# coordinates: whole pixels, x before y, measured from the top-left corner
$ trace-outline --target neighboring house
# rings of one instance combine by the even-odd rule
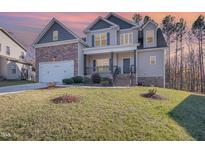
[[[165,86],[165,58],[167,46],[161,30],[154,21],[149,21],[145,24],[141,25],[137,25],[114,13],[110,13],[105,17],[99,17],[88,25],[84,32],[86,36],[85,42],[64,25],[54,18],[50,22],[39,36],[34,43],[34,46],[36,50],[36,61],[37,77],[38,81],[43,82],[55,81],[59,82],[64,78],[79,75],[90,75],[97,72],[104,76],[112,77],[118,84],[115,85],[126,85],[130,83],[135,84],[139,83],[146,85],[153,85],[163,87]]]
[[[26,53],[27,51],[24,46],[20,43],[8,32],[4,29],[0,27],[0,79],[16,80],[27,79],[29,78],[29,73],[31,69],[31,64],[29,63],[25,60]]]

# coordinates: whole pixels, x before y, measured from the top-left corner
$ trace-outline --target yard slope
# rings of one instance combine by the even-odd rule
[[[205,121],[205,96],[197,95],[186,92],[159,88],[157,90],[160,95],[165,96],[168,100],[154,100],[141,97],[140,94],[147,92],[149,88],[143,87],[138,87],[136,88],[124,88],[120,89],[102,88],[63,88],[48,90],[35,90],[17,94],[0,96],[0,140],[205,140],[204,119]],[[63,94],[70,94],[80,96],[81,100],[80,102],[68,104],[53,104],[50,100]]]

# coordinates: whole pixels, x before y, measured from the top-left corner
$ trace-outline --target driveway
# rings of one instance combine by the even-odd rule
[[[0,87],[0,95],[10,94],[13,93],[17,93],[22,92],[28,90],[33,90],[41,88],[43,88],[47,87],[47,84],[45,83],[31,83],[33,84],[18,85],[12,86]]]

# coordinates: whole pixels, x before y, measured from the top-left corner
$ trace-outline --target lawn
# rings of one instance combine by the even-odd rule
[[[0,87],[8,86],[17,85],[21,85],[25,84],[34,83],[33,81],[21,80],[2,80],[4,81],[0,81]]]
[[[205,96],[193,94],[186,92],[158,88],[158,93],[168,98],[163,101],[147,99],[140,96],[141,93],[147,92],[148,88],[144,87],[139,87],[137,88],[111,89],[104,88],[100,89],[87,88],[63,88],[48,90],[36,90],[15,94],[0,96],[0,140],[205,140]],[[62,94],[70,94],[80,96],[81,101],[69,104],[53,104],[50,100]]]

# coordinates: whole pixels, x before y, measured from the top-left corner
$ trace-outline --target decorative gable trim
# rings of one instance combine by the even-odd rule
[[[138,27],[138,25],[137,25],[133,22],[132,22],[125,18],[115,13],[111,12],[107,15],[106,15],[105,19],[107,19],[111,16],[114,16],[132,25]]]
[[[158,29],[158,25],[155,21],[151,20],[149,21],[140,28],[143,29],[150,23],[154,24]]]
[[[90,23],[86,29],[85,28],[84,33],[90,32],[90,28],[91,28],[100,20],[102,20],[111,25],[112,28],[119,28],[119,26],[115,24],[100,16],[99,17],[95,19],[92,23]]]
[[[61,26],[67,31],[73,35],[76,39],[80,39],[76,34],[63,24],[55,18],[52,18],[52,19],[46,26],[38,36],[33,43],[33,45],[37,44],[40,40],[46,33],[51,27],[55,22],[59,24]]]

